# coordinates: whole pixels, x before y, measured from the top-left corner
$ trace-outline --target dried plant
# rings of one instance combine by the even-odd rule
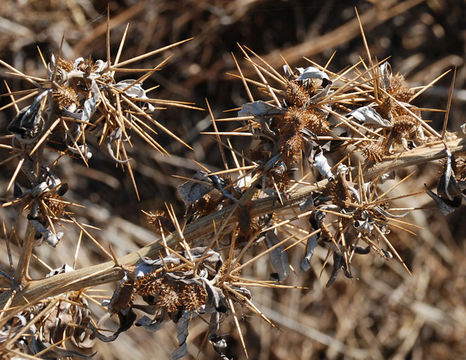
[[[257,76],[246,77],[244,69],[234,60],[250,101],[238,109],[238,117],[216,119],[208,106],[214,131],[203,133],[216,138],[225,169],[215,173],[199,163],[200,170],[178,188],[178,195],[187,207],[183,219],[176,216],[172,206],[146,213],[148,222],[159,235],[159,240],[119,258],[89,234],[89,226],[77,222],[72,211],[75,204],[64,199],[68,186],[55,173],[63,157],[79,158],[87,165],[92,155],[90,142],[98,149],[103,148],[116,165],[127,170],[138,193],[126,147],[131,144],[131,133],[136,133],[155,150],[168,154],[156,140],[157,131],[162,131],[189,148],[185,142],[151,116],[156,106],[172,105],[197,109],[189,103],[150,98],[142,83],[167,61],[149,69],[131,69],[124,67],[183,43],[179,42],[125,61],[120,61],[126,36],[125,32],[114,61],[111,56],[108,36],[106,61],[79,58],[72,61],[56,56],[47,64],[41,55],[47,74],[46,79],[29,76],[0,61],[14,75],[32,84],[34,89],[7,93],[18,113],[8,125],[10,144],[1,147],[11,152],[7,160],[18,161],[6,191],[13,189],[14,199],[3,202],[2,207],[17,205],[28,221],[17,266],[12,272],[2,274],[8,282],[0,296],[3,309],[0,315],[0,351],[5,358],[63,358],[68,357],[91,358],[93,338],[110,343],[134,325],[156,332],[167,320],[176,323],[178,346],[172,357],[177,359],[186,355],[189,322],[198,316],[208,323],[208,340],[222,359],[229,358],[228,344],[221,329],[222,318],[232,316],[247,357],[247,350],[238,319],[239,309],[247,309],[275,326],[254,303],[253,286],[283,289],[297,287],[287,283],[291,273],[309,272],[316,247],[328,251],[321,273],[331,264],[326,286],[332,286],[342,270],[346,277],[353,278],[352,266],[357,266],[357,255],[373,253],[388,260],[394,257],[410,272],[409,268],[387,236],[393,228],[412,234],[417,226],[404,219],[412,209],[395,207],[392,191],[411,177],[412,172],[400,179],[396,176],[398,170],[440,159],[446,159],[436,193],[426,190],[444,215],[456,210],[466,197],[464,155],[466,144],[462,133],[446,133],[447,112],[443,129],[440,134],[421,117],[423,109],[411,104],[428,86],[412,90],[400,74],[392,74],[389,61],[375,61],[367,48],[368,63],[363,60],[339,72],[330,71],[331,63],[321,66],[307,59],[308,67],[293,69],[284,61],[283,69],[276,69],[248,48],[240,46],[245,62]],[[110,261],[76,270],[65,266],[33,282],[28,274],[34,247],[44,241],[54,248],[65,234],[57,229],[70,222],[91,240]],[[100,305],[108,314],[98,321],[87,303],[101,300],[89,293],[94,286],[116,282],[114,293]],[[272,268],[271,279],[251,279],[246,272],[266,255]],[[232,146],[231,137],[245,136],[250,142],[247,149]],[[108,332],[103,323],[112,315],[118,316],[119,328]],[[143,72],[136,80],[115,80],[116,73]],[[300,254],[300,270],[290,266],[289,254],[296,251]],[[219,131],[222,122],[239,124],[233,131]],[[20,172],[26,177],[27,184],[17,182]],[[421,188],[405,197],[426,192]],[[32,99],[31,105],[20,105]]]

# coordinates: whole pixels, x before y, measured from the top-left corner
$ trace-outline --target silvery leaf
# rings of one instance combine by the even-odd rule
[[[325,79],[329,81],[329,77],[328,77],[327,73],[324,72],[315,67],[311,66],[310,66],[306,68],[296,68],[300,74],[300,76],[295,80],[300,81],[304,81],[310,79],[318,79],[322,80]]]
[[[381,175],[380,179],[381,183],[383,183],[387,180],[395,179],[395,173],[394,171],[390,171],[390,172],[385,173]]]
[[[45,90],[37,96],[34,99],[33,103],[29,106],[24,107],[13,119],[10,123],[7,128],[8,131],[13,133],[18,140],[24,143],[32,143],[41,133],[45,125],[40,108],[41,100],[52,90]]]
[[[196,182],[188,181],[177,187],[178,194],[187,207],[191,206],[194,202],[201,198],[211,190],[212,190],[212,186],[210,185],[210,181],[206,174],[203,172],[198,171],[193,177],[193,180],[198,180],[206,182],[204,183],[200,183]]]
[[[127,79],[121,81],[114,85],[118,88],[121,89],[127,89],[123,92],[130,97],[140,99],[149,99],[146,94],[145,88],[144,90],[141,83],[135,83],[136,80],[131,79]],[[151,103],[147,102],[147,112],[149,113],[153,112],[155,108],[154,107]],[[130,86],[129,88],[127,87]]]
[[[384,119],[370,106],[365,106],[354,110],[349,113],[348,116],[352,116],[359,121],[364,124],[369,124],[378,125],[385,128],[393,126],[392,125],[391,121]]]
[[[52,232],[52,231],[45,228],[38,220],[32,219],[28,221],[30,222],[30,223],[41,236],[45,242],[47,242],[50,246],[55,247],[63,236],[65,234],[62,232],[57,232],[56,234]]]
[[[442,215],[446,216],[455,211],[461,204],[461,197],[456,197],[453,201],[439,197],[438,195],[427,189],[427,193],[435,202],[438,208]]]
[[[285,114],[287,110],[278,106],[267,103],[263,101],[259,100],[259,101],[252,102],[244,104],[238,114],[239,117],[246,116],[255,116],[259,117],[276,115],[280,115]]]
[[[356,230],[364,234],[371,234],[374,226],[374,220],[366,210],[363,210],[360,218],[354,221],[353,225]]]
[[[285,76],[289,79],[291,79],[293,77],[293,73],[288,65],[283,65],[283,69]]]
[[[187,346],[186,342],[188,335],[188,327],[191,317],[191,311],[184,310],[180,318],[177,323],[177,337],[179,346],[178,349],[173,352],[172,357],[174,360],[179,359],[186,355],[187,350]]]
[[[89,120],[94,113],[95,112],[97,103],[100,99],[100,92],[98,88],[98,86],[95,80],[92,80],[91,85],[91,91],[92,97],[88,99],[84,102],[84,106],[82,110],[81,116],[81,120],[84,121],[89,121]]]
[[[154,332],[158,330],[162,327],[163,323],[163,315],[162,317],[160,316],[152,320],[148,316],[144,315],[142,318],[137,321],[135,325],[139,327],[140,326],[144,327],[144,328]]]
[[[47,355],[40,358],[62,358],[69,357],[85,359],[91,359],[96,354],[86,355],[79,352],[65,349],[56,346],[47,350]],[[31,339],[29,344],[29,348],[33,354],[37,354],[40,352],[44,352],[49,346],[44,343],[41,339],[31,335]],[[19,358],[15,357],[15,359],[27,359],[25,358]]]
[[[286,253],[283,246],[279,246],[275,248],[270,252],[270,257],[272,265],[278,274],[279,278],[279,282],[285,280],[288,276],[290,272],[289,262],[288,261],[288,257]],[[280,241],[277,236],[273,230],[266,232],[265,238],[268,248],[270,248],[279,243]]]
[[[96,73],[101,73],[105,68],[107,63],[100,59],[99,59],[95,61],[94,65],[95,69],[92,71]]]
[[[305,212],[315,207],[314,201],[312,195],[307,197],[299,204],[299,207],[301,212]]]
[[[319,91],[309,99],[310,103],[315,104],[321,99],[327,95],[330,91],[330,89],[332,84],[330,81],[323,89]]]
[[[224,295],[220,289],[212,285],[212,284],[208,279],[202,278],[198,278],[204,283],[204,287],[206,291],[207,295],[207,303],[212,306],[213,306],[216,311],[225,312],[226,310],[223,306]]]
[[[79,156],[83,155],[82,156],[88,159],[91,159],[93,155],[91,151],[89,150],[89,146],[86,145],[88,144],[80,144],[82,145],[77,145],[77,149],[75,145],[71,146],[68,146],[67,149],[72,153]]]
[[[323,150],[320,150],[315,153],[312,164],[319,172],[321,175],[328,179],[333,179],[334,177],[331,171],[331,167],[330,167],[326,158],[323,154]]]
[[[120,333],[124,332],[130,328],[136,319],[136,315],[134,311],[130,308],[117,313],[119,320],[119,327],[113,335],[107,336],[99,332],[99,330],[89,321],[88,327],[94,334],[98,339],[104,342],[112,342],[117,339]]]
[[[231,288],[236,292],[242,295],[248,299],[250,300],[252,299],[252,295],[249,289],[248,289],[244,287],[233,285],[231,285]]]
[[[335,251],[333,254],[333,261],[334,261],[331,275],[327,282],[326,287],[328,287],[332,285],[336,279],[337,276],[339,271],[343,266],[343,257],[339,252]]]
[[[437,188],[437,192],[440,197],[450,199],[448,200],[453,200],[454,197],[460,194],[460,192],[457,186],[456,181],[452,167],[452,161],[454,161],[451,153],[447,148],[446,153],[447,153],[445,170],[439,180]]]
[[[82,63],[84,62],[84,58],[83,57],[79,57],[76,59],[75,60],[73,64],[73,68],[74,70],[78,70],[78,68],[81,64]],[[53,64],[54,62],[54,57],[53,59]]]
[[[217,337],[217,333],[220,327],[220,323],[219,325],[220,319],[220,313],[218,312],[213,312],[211,315],[210,321],[209,324],[209,338],[215,338]]]
[[[302,261],[300,266],[302,271],[307,272],[310,268],[310,262],[312,258],[314,251],[314,250],[317,246],[318,245],[317,240],[319,238],[319,234],[315,234],[308,239],[307,244],[306,252],[305,256]],[[310,231],[314,231],[312,228]]]

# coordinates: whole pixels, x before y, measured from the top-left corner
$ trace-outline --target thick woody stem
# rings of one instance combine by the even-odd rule
[[[88,267],[71,272],[36,281],[32,281],[21,291],[16,294],[10,306],[19,306],[27,302],[32,303],[49,296],[56,296],[62,293],[104,284],[121,279],[124,274],[122,267],[134,265],[143,256],[156,257],[163,248],[162,241],[159,240],[118,259],[118,266],[112,262],[108,262]],[[378,175],[403,167],[417,165],[440,159],[446,156],[445,145],[442,141],[425,147],[420,148],[395,156],[368,169],[364,175],[365,180],[375,179]],[[315,184],[304,186],[297,191],[281,204],[275,196],[252,201],[250,211],[251,218],[267,214],[297,207],[302,200],[311,195],[314,190],[321,189],[327,185],[328,180],[323,180]],[[215,225],[230,216],[230,221],[223,229],[223,234],[232,230],[237,220],[237,214],[230,214],[238,206],[232,205],[220,211],[202,218],[187,226],[183,234],[186,241],[197,239],[213,234],[215,230]],[[458,156],[466,153],[466,139],[457,139],[445,143],[451,153]],[[167,246],[173,246],[180,239],[176,232],[166,238]],[[0,307],[5,305],[13,292],[5,291],[0,296]]]

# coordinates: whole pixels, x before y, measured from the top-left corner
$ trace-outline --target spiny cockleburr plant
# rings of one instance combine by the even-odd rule
[[[91,358],[95,340],[89,327],[91,319],[88,303],[88,295],[83,291],[75,291],[50,298],[46,298],[32,306],[28,304],[16,310],[12,317],[1,313],[0,320],[0,354],[3,359],[17,359],[25,357],[37,359],[41,358],[54,359],[69,357],[84,358]],[[71,267],[65,265],[50,272],[47,277],[71,271]]]
[[[215,120],[211,115],[225,170],[213,172],[206,166],[178,188],[178,194],[187,207],[184,219],[179,221],[172,207],[167,206],[167,211],[146,212],[148,219],[160,235],[158,240],[118,259],[111,253],[111,261],[32,282],[27,281],[27,267],[37,235],[53,243],[60,238],[53,221],[72,219],[61,197],[66,188],[52,172],[58,161],[46,164],[45,150],[52,149],[62,155],[78,156],[86,162],[91,153],[86,134],[93,131],[118,165],[131,169],[124,142],[130,143],[129,132],[134,131],[159,151],[163,151],[147,133],[151,105],[166,102],[149,99],[141,84],[156,67],[138,79],[116,82],[113,74],[140,57],[120,63],[118,54],[114,63],[79,59],[71,63],[58,57],[50,62],[48,79],[30,78],[9,67],[12,71],[38,86],[32,92],[33,104],[19,111],[9,128],[15,135],[9,148],[19,164],[10,182],[12,187],[21,168],[31,184],[15,187],[16,201],[31,212],[27,234],[15,275],[6,277],[14,283],[0,295],[0,302],[8,311],[17,306],[34,315],[27,328],[39,322],[43,314],[58,303],[63,294],[118,280],[113,296],[103,304],[111,315],[118,315],[119,328],[110,335],[102,325],[106,318],[97,321],[92,317],[76,324],[91,331],[99,340],[112,341],[134,324],[155,331],[169,319],[177,324],[179,348],[172,354],[175,359],[186,354],[189,321],[198,316],[209,323],[208,337],[217,353],[225,360],[227,343],[221,334],[220,319],[232,315],[244,349],[247,354],[237,315],[239,307],[247,308],[271,323],[254,304],[252,287],[290,288],[290,274],[309,271],[318,245],[328,252],[321,271],[332,257],[334,263],[326,282],[329,287],[341,272],[351,278],[354,255],[373,252],[387,259],[395,257],[410,271],[388,238],[392,229],[411,232],[412,224],[402,219],[410,209],[393,207],[392,191],[412,174],[393,184],[386,183],[399,169],[437,159],[447,158],[437,194],[429,193],[440,205],[445,204],[445,213],[459,206],[464,196],[464,160],[454,158],[465,151],[466,143],[454,135],[440,134],[425,122],[420,109],[409,103],[426,88],[410,89],[400,75],[393,75],[387,62],[361,61],[338,74],[310,61],[309,67],[293,70],[287,63],[279,72],[252,52],[243,50],[246,60],[257,73],[259,80],[245,78],[238,69],[250,101],[239,108],[238,117]],[[274,270],[268,280],[250,279],[247,270],[267,255]],[[30,355],[41,354],[36,348],[22,347],[24,330],[4,349],[10,353],[21,351]],[[248,149],[235,149],[227,136],[246,136],[252,140]],[[0,313],[6,331],[15,330],[15,312]],[[290,264],[288,255],[292,248],[301,248],[299,270]],[[219,120],[241,123],[240,127],[228,132],[217,131]],[[256,85],[264,98],[255,101],[249,84]],[[44,344],[65,351],[60,339]],[[43,303],[48,304],[37,313],[29,306]],[[76,300],[80,307],[86,310],[86,303]],[[147,313],[138,318],[136,310]]]
[[[288,249],[306,240],[307,244],[301,267],[306,271],[315,248],[319,243],[328,249],[328,257],[333,254],[333,269],[327,284],[331,284],[342,267],[347,277],[352,277],[350,264],[355,254],[367,253],[371,250],[386,258],[395,257],[409,270],[387,237],[392,228],[412,233],[411,227],[416,226],[404,220],[410,209],[394,208],[389,195],[398,184],[388,187],[383,183],[390,178],[395,178],[396,160],[414,149],[428,153],[435,146],[444,146],[442,157],[447,157],[446,167],[439,184],[438,196],[430,192],[445,214],[459,207],[465,195],[465,188],[461,173],[455,177],[455,161],[445,140],[445,129],[442,136],[421,118],[421,109],[409,103],[426,89],[411,89],[400,74],[393,75],[389,63],[384,61],[367,66],[363,61],[337,74],[309,60],[310,66],[293,70],[285,63],[282,74],[270,66],[252,51],[241,48],[246,60],[256,71],[260,80],[245,78],[239,65],[238,70],[250,100],[239,109],[238,118],[224,118],[216,121],[240,121],[243,125],[230,132],[217,131],[210,133],[219,139],[223,136],[245,136],[252,139],[247,152],[242,157],[243,166],[239,166],[236,155],[239,149],[230,149],[237,165],[236,172],[240,174],[235,181],[229,180],[231,194],[242,194],[246,189],[251,190],[251,178],[261,165],[275,159],[267,171],[263,171],[260,187],[251,198],[256,199],[271,195],[276,196],[282,205],[288,203],[300,189],[321,179],[320,186],[308,194],[300,205],[301,213],[280,216],[274,211],[271,221],[262,231],[266,245],[273,248],[288,242]],[[279,280],[284,279],[289,272],[287,256],[281,251],[271,251],[271,260],[277,270]],[[255,85],[266,100],[254,100],[249,84]],[[200,190],[194,206],[203,205],[206,195]],[[280,233],[275,244],[269,241],[271,229]],[[250,209],[239,208],[239,221],[250,213]],[[309,219],[309,226],[304,228],[300,222],[304,217]],[[242,220],[252,229],[254,220]],[[394,166],[377,166],[392,161]],[[403,197],[417,195],[424,191],[420,191]],[[456,135],[449,140],[460,141]],[[223,173],[235,173],[234,168]],[[412,173],[399,182],[404,182]],[[185,193],[183,184],[181,195]]]
[[[11,152],[2,163],[12,160],[18,162],[5,192],[1,207],[16,206],[27,218],[27,227],[17,265],[10,264],[11,274],[3,273],[11,281],[10,298],[4,311],[8,310],[14,295],[30,284],[29,268],[34,247],[44,242],[55,247],[64,235],[63,223],[73,223],[81,229],[81,235],[85,234],[111,259],[112,257],[73,216],[71,207],[77,205],[63,198],[68,189],[67,181],[56,176],[62,157],[80,158],[87,165],[94,152],[103,149],[118,166],[125,167],[130,175],[137,195],[137,189],[127,151],[128,144],[132,147],[131,134],[137,134],[154,149],[162,153],[168,154],[154,138],[158,131],[164,132],[183,144],[190,147],[153,117],[153,112],[166,106],[191,107],[188,103],[151,98],[147,96],[152,89],[143,89],[144,81],[167,62],[167,58],[151,69],[127,68],[134,63],[158,54],[188,41],[182,41],[121,62],[127,27],[113,62],[109,51],[110,37],[108,33],[107,60],[80,57],[71,61],[53,54],[48,64],[39,51],[47,75],[42,78],[26,75],[1,60],[0,64],[9,69],[9,74],[33,85],[32,90],[10,91],[6,83],[11,102],[0,110],[13,107],[17,113],[7,126],[9,134],[3,137],[1,149]],[[42,299],[38,308],[23,308],[27,316],[19,318],[12,312],[3,317],[2,331],[14,335],[14,341],[10,341],[9,334],[3,344],[8,351],[22,351],[27,355],[37,356],[48,351],[43,338],[31,338],[29,332],[38,332],[47,320],[35,316],[42,311],[41,305],[51,311],[65,301],[79,305],[81,294],[73,295],[68,294]],[[63,329],[53,330],[60,331],[63,338],[48,342],[55,350],[51,352],[58,357],[69,356],[61,345],[66,343],[72,335]],[[117,75],[141,73],[139,78],[118,80]],[[87,328],[88,318],[83,325],[73,320],[73,326]],[[19,324],[24,328],[17,335],[12,332]],[[13,187],[13,200],[9,193]],[[56,321],[62,321],[57,314]],[[27,100],[33,101],[27,106]],[[19,177],[20,172],[25,176]]]
[[[176,323],[178,328],[177,333],[179,347],[173,354],[174,360],[183,357],[187,350],[188,325],[191,320],[199,316],[209,316],[209,340],[215,349],[223,358],[226,345],[225,339],[219,334],[220,320],[228,310],[235,314],[234,303],[243,304],[257,312],[251,301],[251,292],[241,284],[241,277],[231,275],[232,265],[231,260],[224,261],[220,253],[206,247],[196,247],[192,248],[188,246],[186,250],[176,251],[166,248],[166,255],[155,259],[141,258],[132,269],[128,270],[116,289],[111,299],[105,303],[111,314],[117,314],[120,322],[118,330],[109,336],[102,333],[91,324],[91,329],[100,340],[108,342],[116,339],[121,332],[125,331],[134,324],[155,332],[160,329],[165,321],[171,320]],[[138,320],[134,309],[142,310],[153,317],[145,315]],[[137,304],[138,298],[142,299],[146,304]]]
[[[16,93],[10,91],[11,103],[1,108],[14,107],[18,112],[6,129],[12,134],[11,145],[3,146],[11,152],[9,159],[17,159],[18,163],[7,188],[7,193],[14,184],[16,200],[4,203],[2,207],[22,203],[24,210],[28,210],[29,224],[36,230],[28,232],[36,239],[42,238],[55,247],[63,234],[55,230],[54,223],[65,211],[65,206],[71,204],[61,198],[68,188],[54,173],[62,156],[80,157],[87,165],[94,150],[88,142],[90,133],[99,140],[97,146],[102,146],[116,163],[127,168],[137,192],[126,148],[131,142],[131,133],[137,134],[156,150],[167,154],[152,136],[157,133],[154,126],[187,146],[184,142],[151,116],[157,105],[189,107],[188,103],[147,98],[148,91],[143,88],[144,81],[166,63],[167,59],[151,69],[128,69],[128,65],[183,43],[184,41],[120,62],[126,31],[113,62],[109,53],[106,61],[80,57],[72,61],[52,55],[51,60],[47,65],[40,53],[47,75],[43,78],[32,77],[24,74],[2,61],[0,63],[11,71],[11,75],[18,77],[32,84],[36,88]],[[144,73],[138,79],[116,80],[116,73]],[[24,173],[28,183],[21,186],[15,181],[20,171]],[[32,99],[32,103],[19,108],[27,99]],[[51,161],[51,153],[57,154],[55,160]],[[27,269],[27,257],[22,268]],[[14,99],[17,94],[25,95],[18,99]],[[18,273],[18,283],[22,276]]]

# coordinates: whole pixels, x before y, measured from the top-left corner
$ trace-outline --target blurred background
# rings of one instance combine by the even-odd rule
[[[28,75],[45,76],[45,71],[37,51],[38,46],[48,61],[58,50],[64,33],[62,56],[72,61],[79,56],[105,60],[106,10],[110,8],[111,52],[115,56],[126,25],[130,23],[122,60],[192,37],[192,41],[134,65],[140,68],[153,67],[171,54],[168,64],[148,80],[145,87],[161,86],[151,93],[151,97],[191,102],[204,109],[208,100],[216,117],[227,116],[222,112],[240,106],[249,100],[240,81],[227,73],[237,73],[232,54],[236,56],[246,76],[255,77],[242,57],[238,44],[247,46],[280,71],[284,57],[291,66],[308,66],[304,56],[324,66],[335,53],[328,68],[336,72],[367,57],[355,13],[355,5],[360,15],[372,55],[380,60],[388,57],[394,72],[401,72],[412,86],[426,85],[447,70],[456,68],[457,74],[449,124],[449,131],[458,131],[466,110],[466,69],[464,65],[466,45],[466,4],[461,0],[284,1],[258,0],[177,1],[3,0],[0,9],[0,58]],[[353,263],[354,280],[339,277],[332,287],[326,288],[327,270],[319,277],[325,253],[317,253],[313,260],[313,269],[307,274],[294,274],[286,283],[310,288],[306,290],[253,290],[253,298],[258,306],[278,327],[274,329],[246,310],[241,315],[241,325],[251,359],[338,359],[342,358],[377,359],[460,359],[466,352],[466,270],[465,251],[466,227],[464,207],[447,217],[440,215],[427,195],[399,199],[400,207],[427,207],[425,211],[414,211],[408,219],[420,226],[415,236],[395,231],[389,237],[413,273],[410,277],[395,260],[388,262],[375,256],[358,257]],[[155,113],[156,118],[194,148],[192,152],[162,133],[157,139],[172,156],[162,156],[134,137],[134,146],[129,153],[142,201],[137,201],[130,178],[102,151],[95,151],[88,169],[79,160],[63,159],[58,173],[70,186],[67,198],[87,207],[73,209],[80,220],[101,228],[94,234],[106,248],[110,242],[119,257],[156,239],[140,210],[162,209],[165,201],[173,204],[181,217],[185,209],[176,194],[176,188],[182,181],[170,175],[191,176],[198,168],[191,159],[199,160],[213,170],[223,168],[215,139],[198,132],[212,130],[208,112],[174,108]],[[166,359],[176,347],[175,327],[167,323],[163,329],[154,334],[141,329],[132,329],[110,344],[99,343],[97,359]],[[37,249],[37,255],[53,268],[63,265],[64,258],[71,265],[79,232],[69,226],[62,242],[54,250],[44,246]],[[191,324],[187,359],[209,359],[216,358],[206,340],[207,325],[200,320]],[[415,101],[422,108],[445,109],[452,77],[450,72]],[[420,191],[435,186],[440,173],[438,163],[417,170],[414,181],[405,183],[398,188],[399,194]],[[13,208],[0,209],[0,218],[6,225],[8,238],[14,244],[24,232],[24,221]],[[84,239],[76,268],[103,261],[101,255],[92,244]],[[232,354],[236,360],[245,357],[230,317],[222,325],[223,332],[228,335]],[[12,161],[1,164],[0,181],[2,199],[12,199],[4,190],[17,164]],[[248,276],[269,279],[268,261],[264,259],[248,270]],[[30,87],[12,76],[2,67],[0,75],[14,91]],[[9,107],[0,113],[0,135],[6,134],[6,126],[16,112]],[[441,129],[444,113],[424,111],[423,118],[432,120],[432,126]],[[0,243],[0,268],[8,270],[5,245]],[[42,276],[49,271],[36,261],[33,275]],[[8,153],[0,148],[0,162],[8,157]],[[8,97],[0,97],[0,107],[11,101]],[[234,147],[244,147],[248,144],[237,140]],[[299,265],[300,253],[291,263]],[[19,253],[13,244],[13,257]],[[7,92],[2,80],[1,93]]]

